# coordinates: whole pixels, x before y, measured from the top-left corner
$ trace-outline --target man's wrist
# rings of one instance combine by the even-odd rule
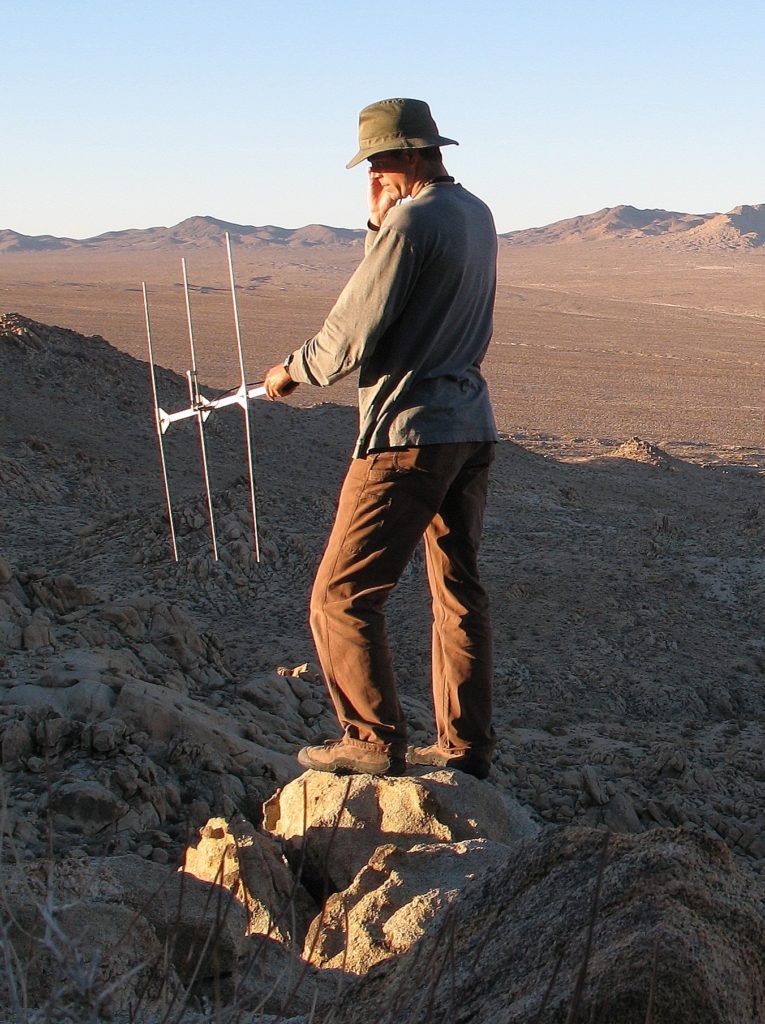
[[[377,233],[380,229],[380,224],[374,224],[370,217],[367,222],[367,226],[368,230],[370,230]]]
[[[282,365],[284,369],[290,377],[292,379],[290,372],[290,367],[294,359],[294,353],[290,353],[284,360]]]

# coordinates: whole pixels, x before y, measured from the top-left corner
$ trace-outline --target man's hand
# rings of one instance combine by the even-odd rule
[[[371,170],[369,176],[368,201],[370,216],[370,222],[379,226],[382,222],[389,209],[396,205],[397,200],[395,196],[384,190],[380,178]]]
[[[284,365],[280,363],[274,366],[267,371],[264,380],[264,385],[267,397],[272,400],[283,398],[289,395],[298,387],[298,383],[293,380]]]

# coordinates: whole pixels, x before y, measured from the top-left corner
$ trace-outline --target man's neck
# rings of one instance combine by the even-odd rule
[[[439,161],[423,166],[416,181],[413,183],[410,194],[412,198],[416,197],[419,192],[428,185],[432,183],[434,179],[448,177],[448,173],[443,163]]]

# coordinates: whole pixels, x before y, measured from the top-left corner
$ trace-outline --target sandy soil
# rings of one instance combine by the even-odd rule
[[[486,363],[501,429],[519,439],[604,439],[615,442],[637,434],[674,449],[710,451],[761,447],[765,409],[761,387],[765,336],[765,294],[761,286],[765,255],[761,250],[705,252],[667,251],[649,244],[608,242],[501,248],[495,339]],[[149,289],[158,362],[182,373],[189,365],[179,255],[187,257],[201,378],[218,387],[231,387],[238,375],[225,252],[220,246],[176,247],[167,251],[71,249],[59,253],[0,254],[0,307],[89,334],[101,334],[122,350],[145,359],[146,339],[140,284],[145,280]],[[247,368],[253,378],[315,331],[360,257],[359,245],[234,247]],[[335,402],[353,404],[353,385],[337,384],[329,397]],[[298,405],[316,402],[314,394],[297,396]]]

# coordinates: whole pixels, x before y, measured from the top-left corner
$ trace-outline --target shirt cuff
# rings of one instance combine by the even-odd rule
[[[304,346],[302,346],[288,355],[283,364],[287,370],[292,380],[297,383],[308,384],[316,384],[315,380],[308,375],[304,362],[303,355],[303,350]]]

